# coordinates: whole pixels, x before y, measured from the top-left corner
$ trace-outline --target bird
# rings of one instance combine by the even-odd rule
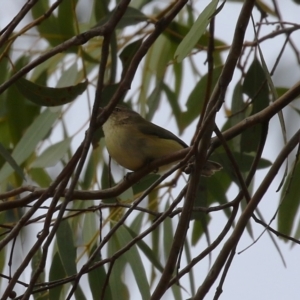
[[[124,106],[117,105],[114,109],[110,116],[102,126],[106,145],[109,155],[121,166],[132,171],[137,171],[152,161],[166,156],[188,147],[187,144],[171,132],[145,119],[138,113]],[[208,160],[203,168],[201,176],[210,176],[221,169],[223,168],[219,163]],[[163,173],[170,168],[170,164],[159,168],[159,173]]]

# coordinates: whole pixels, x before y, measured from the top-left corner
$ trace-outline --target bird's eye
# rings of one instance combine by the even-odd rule
[[[121,111],[122,110],[118,107],[116,107],[113,109],[117,112]]]

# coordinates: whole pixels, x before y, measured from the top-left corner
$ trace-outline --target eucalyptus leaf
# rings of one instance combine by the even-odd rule
[[[137,249],[136,246],[132,246],[129,250],[124,253],[124,256],[132,269],[135,279],[140,291],[142,300],[143,299],[150,299],[150,289],[143,262]],[[121,247],[123,247],[127,245],[132,239],[131,235],[130,234],[125,226],[121,226],[115,233],[118,238]]]
[[[49,280],[52,281],[56,280],[60,280],[66,276],[66,274],[62,264],[62,261],[60,257],[58,252],[55,252],[51,263],[49,275]],[[50,289],[49,290],[49,300],[54,300],[61,299],[60,297],[63,290],[63,286],[61,285],[59,285]]]
[[[39,85],[32,82],[21,77],[15,84],[20,92],[30,101],[38,105],[50,107],[51,106],[58,106],[66,104],[73,101],[76,97],[80,95],[86,90],[88,83],[87,81],[71,86],[60,88],[53,88]]]
[[[58,250],[65,272],[67,275],[71,276],[77,273],[76,266],[76,248],[74,244],[73,235],[73,233],[70,226],[68,222],[68,220],[65,220],[61,222],[56,234]]]
[[[121,29],[126,27],[128,26],[135,25],[141,22],[144,22],[148,20],[148,17],[139,10],[133,7],[129,6],[128,6],[124,14],[119,22],[116,27],[117,29]],[[107,22],[111,17],[114,13],[114,10],[109,13],[102,19],[99,22],[95,27],[97,27],[101,26]]]
[[[106,282],[107,278],[107,274],[104,266],[103,265],[99,267],[88,272],[88,279],[90,287],[93,297],[93,299],[101,299],[102,294],[105,286],[104,299],[107,300],[113,300],[109,283]],[[95,259],[91,263],[96,263],[100,261],[101,261],[101,259],[100,255],[96,255]],[[90,253],[94,253],[96,247],[97,246],[93,247]]]
[[[199,39],[205,31],[208,24],[209,24],[210,20],[216,9],[219,1],[217,0],[212,0],[206,7],[203,11],[199,16],[192,27],[188,33],[179,45],[176,50],[175,55],[174,53],[174,58],[177,62],[181,62],[190,52],[193,48]]]
[[[22,168],[19,166],[11,155],[1,143],[0,144],[0,154],[5,160],[16,172],[19,176],[25,180],[25,176]]]
[[[44,168],[51,167],[57,164],[63,157],[67,152],[70,146],[71,140],[73,139],[69,138],[67,138],[62,141],[50,146],[50,147],[45,150],[42,154],[38,156],[31,166],[33,168]]]
[[[289,174],[283,187],[280,199],[280,204],[278,216],[278,231],[291,237],[292,233],[293,225],[295,221],[296,216],[299,211],[300,201],[300,186],[299,182],[300,174],[300,161],[299,159],[295,166],[295,170],[292,169]]]
[[[34,151],[38,143],[47,135],[53,124],[58,117],[60,112],[52,112],[47,109],[37,117],[34,121],[26,131],[19,142],[14,149],[12,153],[12,156],[18,165],[22,164]],[[0,182],[1,182],[14,172],[13,168],[6,162],[0,171]]]

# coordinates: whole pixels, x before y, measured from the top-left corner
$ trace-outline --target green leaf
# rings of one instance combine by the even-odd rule
[[[134,274],[136,283],[137,283],[141,296],[142,299],[150,299],[150,288],[143,263],[139,253],[136,246],[132,246],[129,250],[124,253],[124,256],[129,264]],[[126,246],[130,241],[131,243],[132,238],[129,232],[128,231],[126,226],[121,226],[115,233],[119,241],[121,247],[122,247]]]
[[[58,280],[62,279],[66,277],[66,274],[62,264],[62,261],[60,257],[58,252],[55,252],[52,261],[49,274],[49,280],[52,281]],[[61,299],[61,293],[63,289],[63,285],[59,285],[50,289],[49,290],[49,300],[54,300]]]
[[[32,273],[31,277],[32,277],[39,266],[42,256],[42,251],[40,247],[35,253],[32,259],[31,264],[32,271],[30,272]],[[34,293],[34,299],[36,300],[40,300],[44,299],[47,300],[48,298],[48,294],[46,299],[45,297],[45,292]],[[40,284],[45,282],[45,273],[43,270],[40,274],[36,283]]]
[[[123,68],[121,77],[123,77],[123,76],[128,68],[134,55],[141,45],[143,41],[143,39],[139,39],[127,45],[122,51],[119,56],[121,60]]]
[[[93,270],[88,273],[88,279],[93,298],[94,299],[101,299],[101,296],[103,291],[104,285],[105,287],[105,294],[103,298],[104,299],[109,300],[113,300],[111,292],[110,285],[108,284],[105,285],[107,277],[108,276],[105,269],[103,265]],[[93,261],[93,263],[95,263],[101,261],[101,259],[100,255],[97,255]],[[96,247],[96,246],[89,252],[93,253]]]
[[[133,7],[129,6],[128,6],[123,16],[119,22],[116,27],[118,29],[122,29],[128,26],[135,25],[141,22],[147,21],[148,17],[139,10]],[[107,22],[111,17],[114,13],[115,10],[113,10],[102,19],[100,21],[95,27],[101,26]]]
[[[168,65],[173,57],[173,52],[175,49],[173,43],[168,39],[165,36],[161,35],[149,50],[146,56],[141,80],[142,84],[143,82],[141,90],[139,94],[138,103],[142,105],[141,110],[143,116],[145,116],[146,108],[146,104],[148,101],[149,93],[151,93],[150,89],[152,89],[152,77],[155,81],[155,86],[159,83],[164,79],[167,69]]]
[[[144,177],[138,182],[132,186],[134,195],[137,195],[143,192],[144,191],[160,177],[159,175],[155,174],[148,174],[148,175]]]
[[[149,109],[146,115],[146,119],[150,121],[151,121],[159,106],[161,98],[161,95],[163,91],[163,84],[164,86],[163,80],[158,80],[158,81],[156,84],[156,85],[151,93],[148,98],[147,105],[148,103],[148,109]]]
[[[134,196],[133,192],[132,187],[130,187],[127,189],[119,195],[117,197],[118,201],[122,203],[131,203],[133,201],[134,197]]]
[[[206,93],[208,81],[208,74],[205,74],[198,82],[190,94],[186,103],[187,111],[181,114],[180,121],[180,130],[181,132],[199,116],[202,110],[205,98],[203,97]],[[223,67],[224,66],[221,66],[217,67],[213,70],[212,83],[211,82],[212,87],[214,87],[222,71]]]
[[[230,122],[231,126],[233,126],[238,123],[242,121],[245,117],[245,104],[243,98],[243,92],[241,82],[239,81],[235,86],[232,98],[231,111]]]
[[[66,138],[66,139],[53,145],[52,145],[48,148],[40,155],[33,162],[31,166],[33,168],[44,168],[51,167],[57,164],[67,152],[70,146],[71,140],[73,139],[69,138]]]
[[[77,0],[64,0],[59,6],[58,10],[57,23],[62,40],[66,40],[76,35],[73,24],[73,20],[75,19],[75,13],[76,15],[75,9],[77,2]]]
[[[58,251],[64,268],[65,272],[68,276],[71,276],[77,273],[76,266],[76,247],[74,246],[73,233],[69,224],[67,220],[65,220],[61,222],[56,234],[57,240]]]
[[[46,170],[39,168],[33,168],[28,170],[28,174],[34,182],[36,182],[39,186],[44,188],[49,187],[52,181],[51,177],[49,175]]]
[[[82,94],[86,89],[88,82],[86,81],[73,86],[71,86],[60,88],[53,88],[39,85],[27,80],[21,77],[15,84],[20,92],[29,100],[37,105],[50,107],[51,106],[59,106],[73,101],[77,96]]]
[[[165,260],[167,260],[170,255],[170,252],[173,241],[174,235],[173,227],[171,218],[166,218],[163,223],[163,248]],[[164,209],[165,212],[169,207],[169,203],[167,201]]]
[[[1,143],[0,142],[0,155],[4,158],[6,162],[8,162],[10,165],[19,176],[25,180],[25,176],[23,170],[16,162],[9,152],[5,149]]]
[[[163,89],[167,97],[167,99],[172,109],[172,112],[174,116],[177,123],[178,127],[180,127],[180,125],[182,113],[180,106],[178,102],[178,97],[176,92],[172,91],[170,87],[165,84],[163,84]],[[179,133],[182,133],[182,130],[180,130]]]
[[[47,135],[53,124],[57,119],[59,115],[59,111],[54,113],[47,109],[37,117],[27,130],[21,139],[12,152],[12,156],[15,160],[17,164],[21,164],[33,153],[36,148],[37,144]],[[13,168],[6,162],[0,171],[0,182],[1,182],[13,173]]]
[[[89,189],[93,182],[93,180],[95,177],[96,172],[98,165],[100,155],[99,154],[99,148],[98,151],[92,151],[90,154],[85,172],[84,173],[84,178],[82,182],[81,183],[82,189],[85,190]]]
[[[76,252],[77,250],[74,244],[73,235],[74,235],[68,222],[68,220],[63,220],[60,224],[56,234],[58,250],[62,263],[65,272],[69,277],[77,273],[76,262]],[[75,293],[75,298],[79,300],[84,300],[86,299],[80,287],[81,286],[77,286]]]
[[[5,106],[6,108],[5,113],[7,118],[7,122],[9,127],[10,139],[10,144],[12,143],[14,147],[18,143],[25,131],[32,123],[39,113],[41,108],[38,106],[26,100],[24,96],[19,92],[15,85],[12,85],[8,90],[5,98]]]
[[[252,101],[252,110],[251,114],[254,114],[266,108],[269,104],[269,94],[268,83],[266,75],[259,61],[255,58],[252,63],[245,77],[243,84],[243,92],[249,96]]]
[[[203,11],[199,16],[194,24],[188,33],[182,41],[177,48],[175,53],[174,58],[177,62],[181,62],[190,52],[193,48],[203,33],[205,32],[206,28],[210,21],[210,19],[214,13],[216,9],[218,2],[218,0],[212,0]]]
[[[90,247],[92,247],[92,241],[96,242],[95,235],[98,235],[97,227],[96,223],[95,214],[86,212],[84,215],[83,232],[83,238],[82,236],[83,244],[83,245],[87,245]],[[84,203],[84,208],[88,207],[93,205],[95,203],[91,200],[87,200],[89,201],[82,201],[88,203]]]
[[[122,295],[122,299],[129,299],[129,293],[127,285],[124,284],[123,279],[124,269],[127,262],[127,261],[124,256],[121,256],[114,262],[109,279],[109,283],[111,290],[113,299],[119,299],[120,295]],[[114,234],[110,239],[108,245],[108,254],[109,256],[113,256],[121,247],[120,242],[116,234]]]
[[[149,260],[151,264],[157,268],[160,272],[163,272],[163,267],[158,258],[156,254],[143,240],[139,240],[137,243],[137,245]],[[136,238],[137,236],[136,232],[133,231],[130,227],[126,227],[126,228],[132,237],[132,238]]]
[[[278,218],[278,231],[289,236],[292,235],[293,224],[295,223],[295,218],[299,210],[300,204],[300,186],[299,182],[300,174],[300,160],[298,160],[295,167],[295,171],[291,170],[290,174],[289,174],[282,190],[280,201],[281,204],[279,209]]]
[[[252,108],[251,115],[258,113],[269,105],[269,95],[268,82],[264,71],[261,65],[257,59],[254,59],[245,77],[243,85],[243,92],[249,96],[252,101]],[[261,125],[256,125],[244,131],[241,136],[241,152],[255,152],[260,141],[261,135]]]
[[[222,170],[209,179],[215,179],[222,175],[227,176],[229,181],[237,183],[239,186],[239,181],[237,178],[231,162],[228,158],[227,154],[224,150],[220,149],[217,151],[209,158],[216,161],[223,166],[223,170]],[[231,152],[239,168],[240,172],[245,173],[249,172],[251,166],[254,161],[255,153],[249,153],[234,151]],[[261,169],[269,167],[273,164],[268,159],[260,158],[257,168]],[[214,193],[219,190],[212,186],[209,190]],[[218,197],[215,199],[223,199],[222,195],[215,195]],[[225,179],[227,181],[224,177],[221,180],[222,186]],[[221,190],[221,194],[226,192]]]
[[[69,0],[65,0],[59,4],[58,11],[58,16],[56,17],[53,13],[47,18],[41,22],[40,21],[36,27],[39,32],[41,36],[47,40],[51,46],[56,46],[60,44],[76,34],[73,27],[73,22],[75,11],[74,11],[77,1]],[[48,1],[39,1],[32,7],[31,11],[33,18],[36,19],[44,15],[49,9],[49,5]],[[72,7],[74,3],[74,8]]]
[[[77,61],[75,61],[70,67],[63,71],[57,83],[56,88],[62,88],[71,85],[75,82],[77,82],[78,74],[79,73],[77,65]]]

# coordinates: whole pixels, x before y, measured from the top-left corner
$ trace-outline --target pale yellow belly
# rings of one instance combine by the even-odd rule
[[[142,134],[132,126],[128,127],[125,125],[118,127],[118,130],[110,130],[105,132],[105,139],[107,148],[110,155],[118,164],[130,170],[135,171],[144,166],[152,160],[166,156],[183,148],[177,141],[165,139],[161,139],[155,136],[148,136],[144,138]]]

